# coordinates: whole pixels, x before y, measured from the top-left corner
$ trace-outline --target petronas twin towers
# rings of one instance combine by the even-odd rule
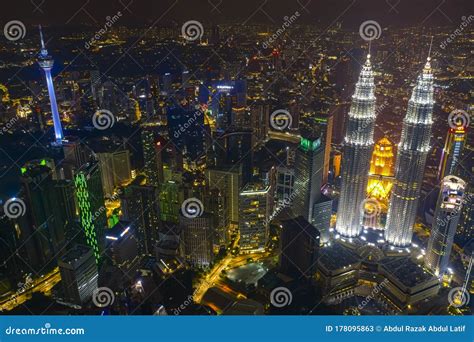
[[[342,164],[343,168],[342,173],[342,182],[336,226],[336,231],[340,234],[347,237],[355,237],[359,235],[362,227],[361,222],[361,214],[360,207],[365,199],[370,165],[370,161],[374,143],[373,139],[373,135],[376,116],[375,109],[375,93],[374,77],[369,54],[356,84],[349,113],[348,125],[344,142],[344,150]]]
[[[407,113],[403,122],[401,141],[398,147],[394,184],[391,196],[385,231],[385,240],[393,246],[402,247],[408,246],[411,242],[413,225],[415,220],[424,169],[428,152],[431,133],[433,104],[433,78],[429,57],[422,73],[418,78],[408,105]],[[375,85],[369,54],[356,84],[349,115],[348,124],[345,139],[342,166],[342,181],[336,225],[337,234],[347,237],[355,237],[359,235],[362,229],[362,223],[370,163],[373,147],[373,133],[376,116],[375,105]]]

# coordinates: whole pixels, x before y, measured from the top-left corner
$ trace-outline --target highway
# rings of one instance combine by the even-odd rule
[[[25,291],[20,293],[11,291],[6,294],[0,298],[0,311],[9,311],[17,307],[22,304],[31,299],[33,293],[39,292],[50,296],[52,288],[61,281],[61,278],[58,267],[57,267],[47,274],[33,280],[31,284]]]

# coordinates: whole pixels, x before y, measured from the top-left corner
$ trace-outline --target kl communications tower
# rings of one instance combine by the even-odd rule
[[[40,33],[41,45],[41,50],[38,56],[38,64],[43,70],[45,74],[50,102],[53,122],[54,126],[55,140],[55,145],[62,145],[63,133],[57,104],[51,72],[51,70],[54,64],[54,61],[50,55],[49,55],[44,42],[41,26],[39,28]]]

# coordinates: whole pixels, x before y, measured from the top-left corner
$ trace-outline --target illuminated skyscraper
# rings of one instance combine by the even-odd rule
[[[325,151],[321,143],[321,138],[319,137],[303,134],[301,140],[299,147],[297,148],[295,162],[295,179],[293,189],[292,211],[298,216],[303,216],[307,221],[311,223],[313,219],[313,208],[315,204],[321,197],[321,188],[323,175]]]
[[[445,145],[442,151],[442,154],[439,171],[439,179],[441,180],[447,175],[457,175],[458,162],[459,163],[466,138],[466,128],[461,125],[455,128],[450,128],[447,135]]]
[[[159,200],[160,216],[162,221],[177,223],[179,222],[179,212],[181,205],[184,200],[184,195],[182,186],[177,182],[173,180],[168,180],[170,181],[166,181],[161,185],[159,195]]]
[[[154,252],[155,245],[158,241],[159,219],[160,219],[159,212],[158,192],[157,187],[147,186],[143,175],[138,175],[131,184],[126,187],[120,197],[121,198],[122,218],[128,221],[133,222],[140,246],[140,252],[150,254]]]
[[[370,60],[370,55],[368,55],[359,77],[352,100],[344,143],[342,166],[341,192],[339,201],[336,225],[336,229],[339,234],[349,237],[354,237],[359,235],[361,230],[361,212],[360,207],[366,197],[366,191],[368,180],[368,175],[370,164],[370,160],[373,148],[373,133],[376,116],[375,109],[375,105],[376,99],[374,93],[375,89],[373,73]]]
[[[441,275],[446,272],[448,265],[454,238],[462,209],[466,183],[461,179],[455,176],[446,176],[442,181],[441,189],[439,194],[433,223],[430,238],[428,244],[427,253],[425,257],[425,265],[429,268],[437,275]]]
[[[131,176],[130,153],[128,149],[120,149],[112,151],[109,149],[105,149],[95,154],[100,166],[103,190],[106,197],[111,197],[113,194],[116,187],[130,180]]]
[[[214,230],[213,224],[214,220],[211,214],[205,213],[200,216],[193,218],[188,218],[184,216],[180,215],[179,223],[182,229],[183,244],[185,257],[190,264],[199,267],[208,267],[213,262],[214,256],[213,252]]]
[[[144,172],[147,178],[147,184],[153,186],[159,186],[163,181],[163,162],[162,149],[164,146],[164,139],[159,137],[158,126],[151,124],[142,125],[141,139],[142,141],[144,164]]]
[[[210,168],[205,170],[205,175],[210,189],[217,188],[224,196],[224,204],[226,211],[225,216],[225,220],[228,227],[231,225],[238,225],[239,219],[239,190],[241,186],[242,179],[241,168],[239,167],[224,167],[220,168]]]
[[[322,133],[322,143],[324,146],[324,165],[322,175],[322,184],[326,184],[328,181],[330,162],[331,145],[332,141],[333,123],[334,119],[332,113],[323,112],[321,113],[316,113],[314,119],[318,124],[321,128]]]
[[[55,138],[55,143],[61,146],[63,137],[64,137],[59,114],[56,98],[52,77],[51,70],[54,64],[54,61],[50,55],[49,55],[44,42],[42,31],[40,25],[41,48],[40,52],[38,56],[38,63],[43,70],[45,74],[50,101],[52,117],[54,126]]]
[[[22,235],[31,247],[28,248],[27,253],[31,261],[30,265],[34,267],[39,266],[44,267],[50,263],[55,263],[59,253],[63,250],[67,243],[66,237],[73,228],[75,217],[74,194],[74,188],[71,182],[58,180],[54,179],[54,171],[47,164],[46,160],[29,161],[21,170],[22,174],[20,178],[28,210],[24,222],[21,226]]]
[[[259,184],[249,183],[241,190],[239,197],[239,213],[240,247],[242,252],[247,253],[258,251],[262,251],[268,241],[269,235],[269,228],[268,221],[270,214],[270,187]]]
[[[432,115],[434,103],[433,96],[433,77],[429,57],[422,72],[418,78],[408,105],[407,113],[403,122],[401,140],[398,147],[394,181],[387,218],[385,237],[386,241],[392,245],[402,247],[411,244],[413,226],[415,221],[423,175],[427,156],[430,148],[430,142],[432,122]]]
[[[92,249],[97,262],[99,262],[104,245],[103,231],[107,224],[106,209],[103,197],[103,192],[102,188],[101,175],[98,163],[87,163],[77,173],[74,178],[76,197],[79,209],[80,222],[85,235],[86,242]]]

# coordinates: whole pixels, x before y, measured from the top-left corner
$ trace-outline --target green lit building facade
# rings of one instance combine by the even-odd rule
[[[104,201],[100,171],[98,163],[87,163],[77,173],[74,178],[76,198],[79,209],[80,223],[84,233],[86,244],[92,248],[96,261],[99,262],[104,247],[103,238],[104,236],[103,231],[107,224],[106,209]]]

